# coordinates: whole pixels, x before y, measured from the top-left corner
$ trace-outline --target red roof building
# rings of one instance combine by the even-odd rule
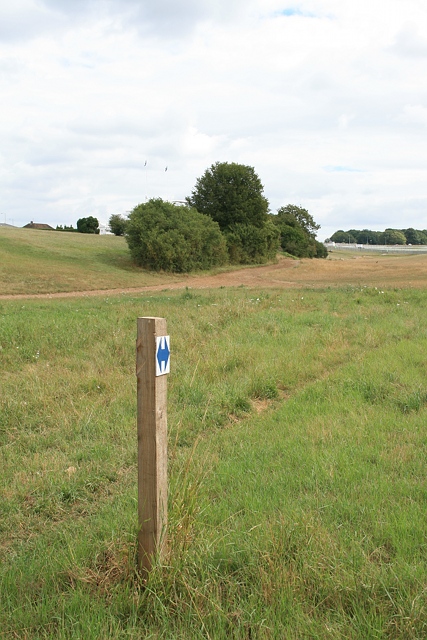
[[[34,223],[32,220],[31,222],[24,226],[23,228],[28,228],[42,230],[55,230],[50,225],[41,223]]]

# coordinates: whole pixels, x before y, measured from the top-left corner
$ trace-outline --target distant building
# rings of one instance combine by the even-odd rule
[[[54,228],[47,224],[39,223],[34,223],[32,220],[31,222],[24,226],[23,228],[28,228],[40,230],[55,230]]]
[[[99,226],[99,231],[100,235],[113,235],[110,230],[108,225],[106,225],[102,223],[100,223]]]

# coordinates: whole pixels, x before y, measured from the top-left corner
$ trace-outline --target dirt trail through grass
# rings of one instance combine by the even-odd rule
[[[36,299],[87,296],[110,295],[125,293],[135,293],[147,291],[155,291],[190,288],[219,288],[223,286],[243,286],[254,287],[260,285],[264,287],[279,286],[297,286],[295,282],[283,280],[283,273],[299,265],[299,261],[295,261],[291,259],[281,259],[277,264],[241,269],[234,271],[212,275],[193,276],[184,274],[179,282],[166,282],[161,284],[148,286],[107,289],[39,294],[0,295],[0,299],[4,300],[11,299],[35,298]]]
[[[308,287],[312,288],[351,285],[386,287],[400,287],[423,288],[427,286],[427,255],[417,255],[398,256],[392,255],[342,255],[334,254],[326,260],[297,260],[281,257],[276,264],[245,268],[213,275],[184,275],[177,281],[145,286],[133,287],[94,289],[83,291],[29,294],[0,295],[0,300],[31,298],[57,298],[122,294],[189,288],[197,289],[244,286],[250,288],[285,288]]]

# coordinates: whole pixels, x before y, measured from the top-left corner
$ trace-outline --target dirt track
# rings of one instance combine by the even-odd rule
[[[341,256],[336,254],[325,260],[295,260],[288,258],[280,258],[278,263],[258,267],[244,268],[215,275],[201,276],[184,276],[178,281],[151,286],[39,294],[0,295],[0,300],[23,299],[33,298],[42,299],[108,295],[154,291],[183,289],[187,287],[196,289],[244,286],[250,288],[285,288],[308,287],[312,288],[349,285],[365,285],[369,286],[427,288],[427,255],[391,256],[374,255]]]

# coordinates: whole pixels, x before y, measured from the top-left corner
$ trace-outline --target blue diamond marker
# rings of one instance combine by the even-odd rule
[[[162,336],[157,338],[156,337],[157,346],[157,350],[156,357],[157,361],[156,370],[156,376],[163,375],[169,373],[170,367],[170,336]]]

